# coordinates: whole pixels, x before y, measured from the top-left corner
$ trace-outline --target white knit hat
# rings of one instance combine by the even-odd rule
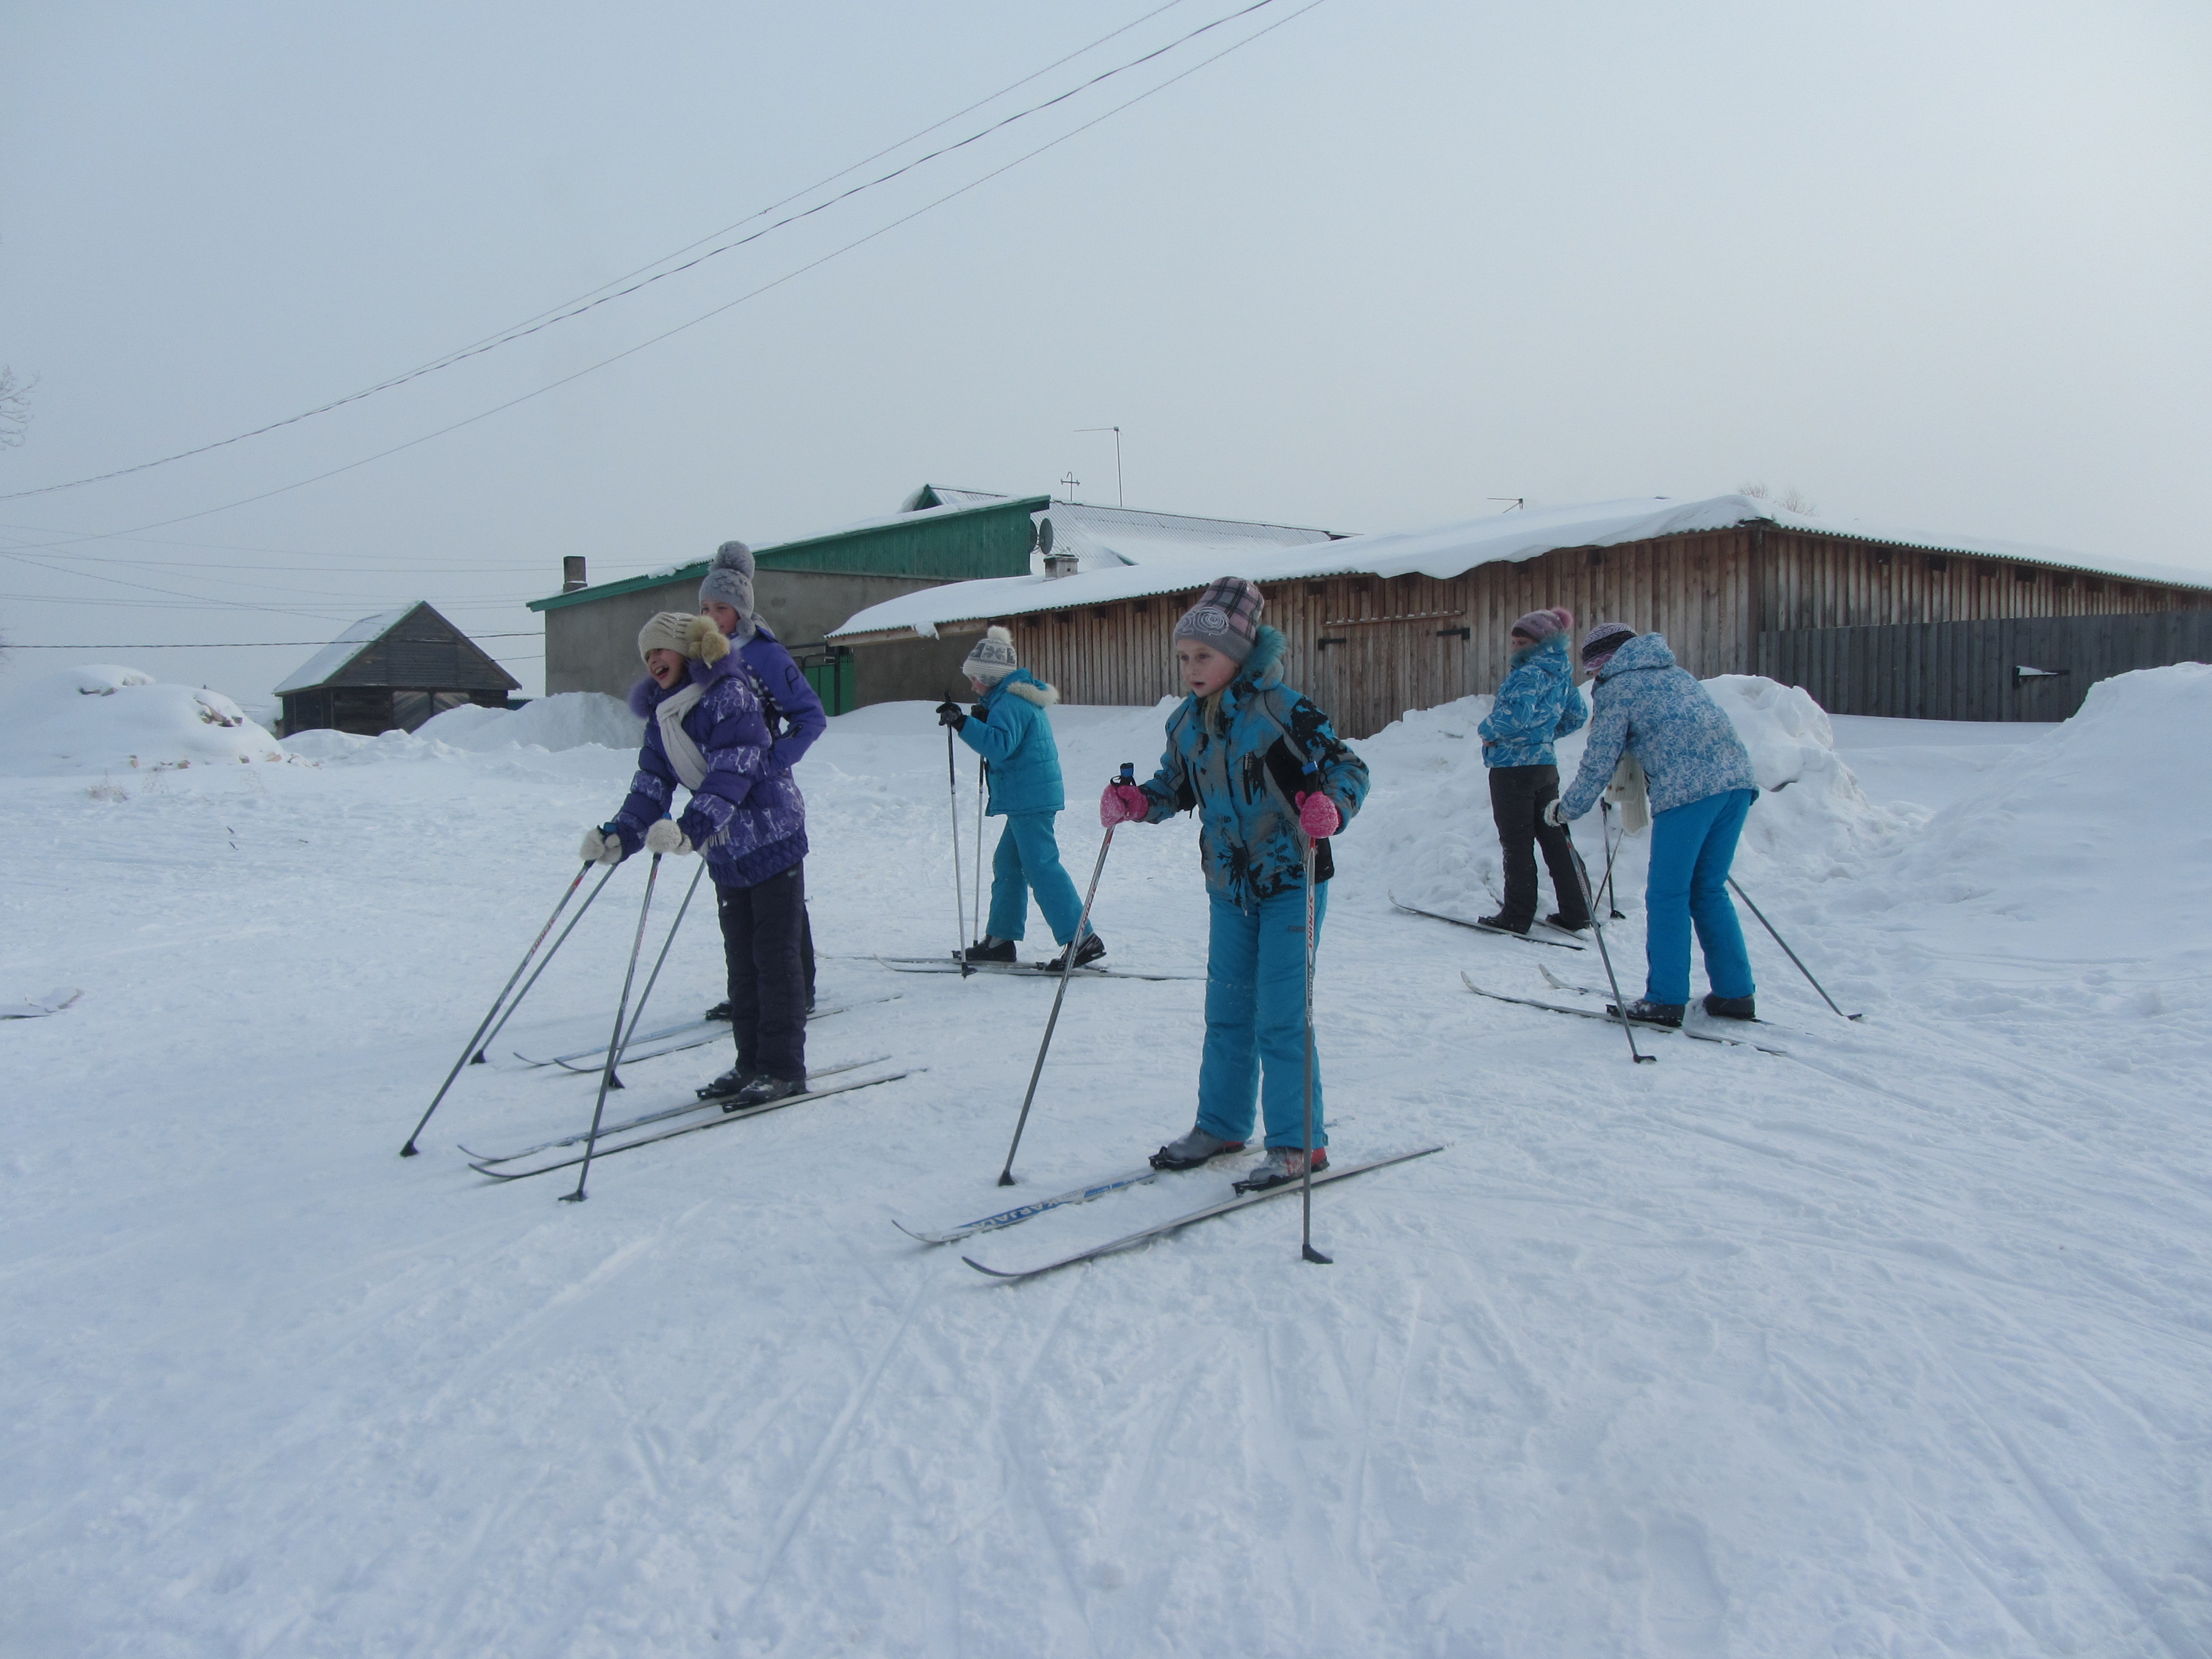
[[[991,626],[973,647],[962,665],[962,673],[970,679],[995,684],[1013,672],[1018,665],[1010,631],[1003,626]]]

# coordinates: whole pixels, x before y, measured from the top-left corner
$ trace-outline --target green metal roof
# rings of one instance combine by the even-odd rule
[[[867,521],[754,551],[757,568],[939,578],[950,580],[1026,574],[1035,533],[1031,515],[1052,505],[1048,495],[927,509]],[[703,577],[711,561],[702,560],[691,564],[532,600],[527,608],[541,611]]]

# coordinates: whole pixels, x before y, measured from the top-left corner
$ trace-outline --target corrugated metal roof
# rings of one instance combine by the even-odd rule
[[[2038,563],[2129,580],[2212,590],[2212,575],[2003,541],[1949,537],[1824,520],[1781,510],[1755,498],[1732,495],[1692,501],[1659,497],[1511,512],[1415,531],[1381,532],[1307,545],[1222,547],[1206,562],[1178,557],[1090,569],[1057,579],[1036,575],[951,584],[899,597],[857,613],[828,636],[832,640],[903,630],[933,637],[938,626],[1180,592],[1224,574],[1267,581],[1350,574],[1421,574],[1447,580],[1486,562],[1523,562],[1564,548],[1612,545],[1761,522],[1806,532],[1936,551]]]
[[[422,601],[403,608],[360,619],[341,632],[337,641],[324,647],[274,688],[272,695],[280,696],[318,687],[343,672],[362,652],[411,613]]]

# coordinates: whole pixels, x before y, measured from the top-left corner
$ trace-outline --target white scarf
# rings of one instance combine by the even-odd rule
[[[700,703],[705,694],[705,686],[693,682],[659,703],[655,712],[663,739],[665,752],[682,782],[689,789],[696,792],[706,779],[708,765],[702,751],[681,725],[684,716]]]

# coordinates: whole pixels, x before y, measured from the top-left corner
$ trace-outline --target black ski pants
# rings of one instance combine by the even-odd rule
[[[784,1080],[805,1078],[805,1042],[806,986],[801,952],[806,920],[802,861],[750,887],[716,886],[719,920],[724,941],[732,1024],[738,1064]]]
[[[1499,914],[1504,924],[1519,930],[1534,920],[1539,896],[1534,849],[1540,845],[1557,897],[1559,913],[1571,927],[1588,922],[1588,912],[1566,829],[1543,823],[1543,807],[1559,794],[1559,776],[1555,764],[1492,768],[1488,774],[1493,814],[1503,855],[1504,894]]]

